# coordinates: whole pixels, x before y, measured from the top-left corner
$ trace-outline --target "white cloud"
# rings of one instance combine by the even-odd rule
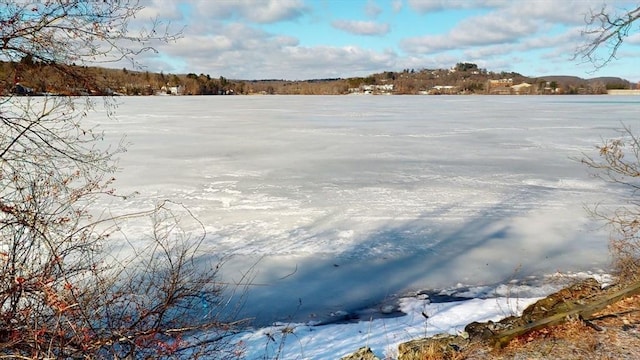
[[[158,49],[170,59],[181,59],[182,67],[178,69],[164,68],[165,72],[178,73],[202,73],[236,79],[303,79],[362,76],[386,69],[396,69],[397,54],[391,51],[375,51],[355,46],[338,47],[324,46],[300,46],[299,40],[294,37],[270,33],[239,23],[225,24],[216,24],[217,33],[202,32],[197,34],[190,33],[175,44],[164,45]]]
[[[394,68],[398,55],[390,51],[384,52],[378,52],[357,47],[352,46],[340,47],[330,47],[322,46],[320,47],[292,47],[286,48],[282,55],[287,59],[291,61],[290,67],[294,72],[306,74],[302,78],[314,78],[318,77],[322,78],[356,76],[364,76],[385,69]],[[287,77],[286,71],[284,77]]]
[[[389,24],[383,23],[378,23],[370,21],[359,21],[341,20],[337,20],[330,23],[333,27],[353,34],[373,36],[378,35],[384,35],[388,33],[390,29]]]
[[[462,53],[471,61],[476,61],[480,59],[490,59],[499,56],[511,53],[516,50],[516,46],[513,44],[502,44],[500,45],[496,45],[467,49]]]
[[[393,10],[393,11],[397,13],[401,11],[403,7],[403,3],[402,0],[391,0],[391,6]]]
[[[505,6],[513,1],[501,0],[408,0],[409,6],[417,12],[422,13],[441,11],[453,9],[487,8]]]
[[[542,1],[524,1],[515,3],[511,3],[508,7],[505,7],[505,12],[512,21],[519,21],[525,18],[533,19],[537,19],[548,23],[570,25],[583,25],[587,14],[590,8],[595,8],[599,9],[602,5],[602,0],[562,1],[540,0]]]
[[[373,18],[375,18],[382,13],[382,9],[372,0],[369,0],[365,6],[365,13],[368,17]]]
[[[627,39],[626,37],[625,42],[629,44],[640,45],[640,32],[635,32],[637,33],[631,34]]]
[[[530,19],[526,19],[522,21],[506,21],[491,15],[484,15],[472,18],[464,22],[460,23],[447,34],[408,38],[402,41],[401,45],[404,50],[411,53],[427,54],[454,49],[463,49],[472,46],[481,46],[514,43],[536,31],[540,24]]]
[[[244,15],[249,19],[261,23],[269,23],[286,20],[291,20],[300,17],[304,14],[306,7],[300,0],[274,0],[264,1],[264,3],[256,3],[256,0],[245,0]],[[256,9],[257,4],[263,5]]]
[[[209,19],[231,19],[235,18],[260,23],[272,23],[282,21],[293,20],[304,15],[309,9],[302,0],[244,0],[222,1],[197,0],[189,3],[194,7],[195,11],[194,15],[204,20]]]
[[[136,18],[142,21],[146,21],[157,18],[167,21],[174,21],[183,19],[183,14],[178,8],[179,3],[176,1],[154,0],[141,0],[140,4],[143,8],[136,14]]]
[[[501,11],[510,17],[501,20],[518,21],[529,18],[538,19],[543,19],[548,22],[561,23],[573,25],[584,24],[585,16],[589,15],[589,10],[600,11],[604,6],[608,13],[619,13],[629,9],[630,0],[581,0],[577,1],[535,0],[514,1],[510,0],[408,0],[409,7],[420,14],[451,10],[480,9],[487,9],[497,11]]]
[[[416,11],[425,12],[456,8],[486,8],[491,10],[480,15],[469,17],[459,22],[446,34],[419,36],[404,39],[401,43],[401,49],[413,54],[430,54],[453,49],[473,50],[487,54],[492,50],[501,51],[508,44],[521,44],[525,47],[534,48],[547,48],[566,45],[563,41],[576,40],[575,26],[584,25],[584,17],[590,8],[598,8],[602,6],[599,0],[567,1],[560,2],[548,0],[507,2],[499,0],[473,1],[460,1],[410,0],[410,4]]]

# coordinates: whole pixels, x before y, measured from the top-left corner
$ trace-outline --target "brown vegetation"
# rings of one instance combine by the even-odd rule
[[[184,95],[240,95],[244,94],[283,95],[340,95],[365,91],[366,86],[392,86],[393,90],[383,92],[395,94],[558,94],[603,94],[609,89],[629,88],[633,85],[625,80],[617,78],[597,78],[589,80],[565,76],[552,76],[544,78],[530,78],[517,73],[492,72],[474,67],[464,67],[459,64],[455,69],[407,69],[400,72],[389,71],[368,76],[342,79],[322,79],[298,81],[278,80],[232,80],[221,76],[215,77],[208,74],[168,74],[143,71],[60,64],[52,65],[27,57],[15,62],[0,62],[0,94],[10,94],[17,83],[33,90],[34,94],[45,93],[67,95],[153,95],[166,93]],[[489,80],[508,79],[510,85],[498,91],[492,89]],[[523,83],[532,84],[526,91],[514,90],[509,86]]]

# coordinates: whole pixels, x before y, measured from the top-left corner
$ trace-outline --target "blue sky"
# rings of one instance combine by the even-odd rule
[[[572,58],[578,46],[584,43],[585,16],[592,10],[600,10],[604,5],[602,0],[191,0],[140,0],[144,8],[135,21],[143,22],[155,17],[183,33],[182,38],[173,43],[155,45],[159,54],[147,54],[139,60],[148,70],[169,73],[202,73],[236,79],[286,79],[293,80],[361,76],[384,71],[400,71],[404,69],[449,68],[460,62],[472,62],[491,71],[515,71],[527,76],[572,75],[582,77],[619,76],[635,82],[640,80],[640,69],[637,65],[640,54],[640,21],[632,30],[616,60],[596,72],[593,64]],[[632,1],[608,0],[605,8],[611,13],[637,8],[640,3]]]

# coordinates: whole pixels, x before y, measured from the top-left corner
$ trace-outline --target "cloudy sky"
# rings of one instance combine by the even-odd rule
[[[594,73],[594,65],[571,59],[577,47],[584,42],[585,18],[591,10],[600,10],[603,6],[603,0],[190,0],[140,0],[145,9],[137,16],[137,21],[156,18],[169,23],[174,30],[182,30],[182,37],[178,41],[157,46],[158,54],[146,54],[141,60],[148,70],[169,73],[202,73],[234,79],[286,79],[293,80],[361,76],[384,71],[400,71],[404,69],[449,68],[459,62],[472,62],[491,71],[514,71],[530,76],[563,74],[583,77],[618,76],[634,81],[640,81],[640,67],[636,65],[640,54],[640,20],[619,52],[618,59]],[[630,10],[640,5],[637,1],[607,0],[608,12]]]

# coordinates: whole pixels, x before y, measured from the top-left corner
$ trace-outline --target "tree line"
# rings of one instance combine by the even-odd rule
[[[485,94],[492,93],[489,80],[511,79],[513,85],[524,83],[532,85],[524,94],[602,94],[611,89],[629,89],[634,85],[621,78],[582,79],[575,77],[561,76],[534,78],[513,72],[494,72],[483,69],[472,63],[459,63],[449,69],[406,69],[397,72],[387,71],[362,77],[319,79],[296,81],[277,79],[255,80],[234,80],[202,73],[170,74],[134,70],[60,64],[55,66],[35,60],[27,55],[16,62],[0,62],[0,94],[16,93],[74,95],[154,95],[163,94],[186,95],[223,95],[270,94],[293,95],[338,95],[360,92],[367,86],[393,85],[392,94],[410,94],[439,93],[433,90],[445,86],[452,88],[446,93],[461,94]]]

